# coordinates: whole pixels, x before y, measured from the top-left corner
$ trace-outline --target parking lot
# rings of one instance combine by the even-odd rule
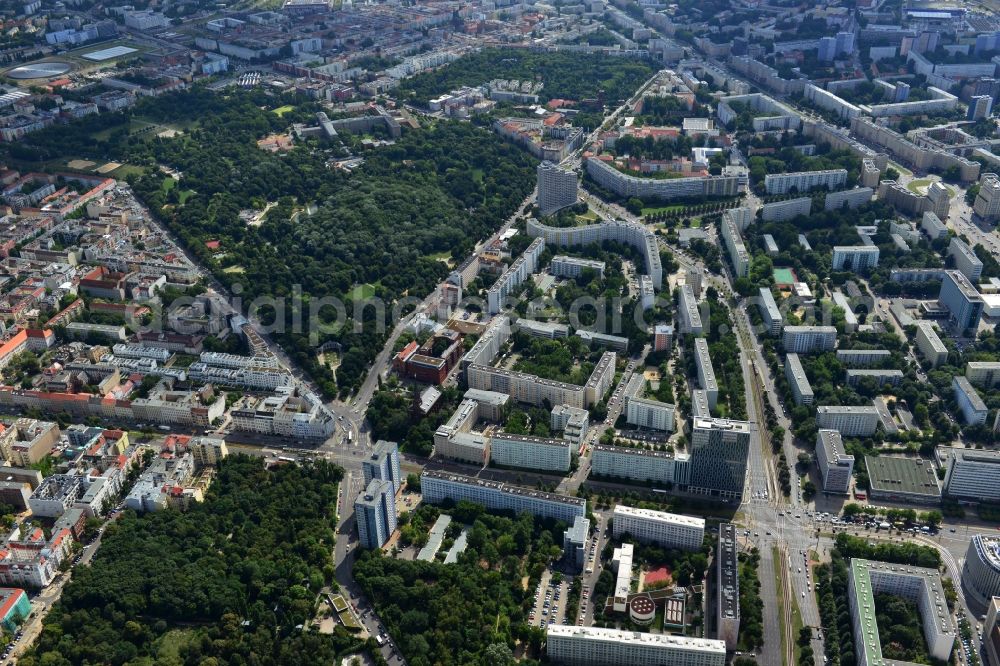
[[[535,594],[535,603],[529,614],[529,623],[542,628],[550,624],[566,624],[566,603],[568,598],[569,582],[564,580],[557,584],[552,583],[550,571],[546,570],[543,574]]]

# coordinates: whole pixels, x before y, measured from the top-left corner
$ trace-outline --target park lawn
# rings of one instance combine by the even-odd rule
[[[585,213],[576,215],[577,220],[583,222],[587,223],[594,222],[598,221],[599,217],[595,211],[589,210]]]
[[[129,164],[122,164],[122,165],[105,176],[111,176],[119,180],[123,180],[128,176],[133,175],[137,177],[145,173],[145,169],[140,166]]]
[[[897,163],[892,161],[888,161],[887,166],[893,168],[902,174],[912,176],[913,172],[908,169]]]
[[[179,629],[173,629],[161,636],[156,647],[156,652],[157,660],[164,663],[182,662],[181,651],[196,642],[200,642],[201,638],[198,631],[191,629]]]
[[[915,194],[925,194],[925,192],[921,192],[919,188],[926,188],[933,182],[932,179],[927,178],[925,179],[921,179],[911,180],[907,185],[907,189]],[[949,192],[949,197],[953,197],[955,193],[953,188],[943,183],[940,184]]]
[[[280,117],[282,117],[296,108],[291,105],[283,105],[271,111]]]
[[[375,285],[371,284],[362,284],[354,287],[349,295],[352,300],[363,300],[372,298],[375,294]]]

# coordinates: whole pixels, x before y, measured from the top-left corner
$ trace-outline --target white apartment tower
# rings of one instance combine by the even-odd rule
[[[541,215],[548,216],[563,208],[573,205],[577,202],[578,190],[578,181],[576,173],[562,168],[550,161],[543,161],[537,168],[537,185],[538,191],[537,200]]]
[[[985,173],[980,179],[980,189],[975,200],[973,208],[976,214],[986,220],[994,220],[1000,218],[1000,178],[994,173]]]

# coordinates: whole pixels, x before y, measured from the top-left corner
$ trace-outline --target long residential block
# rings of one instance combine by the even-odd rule
[[[731,197],[739,194],[743,177],[735,175],[675,178],[645,178],[623,173],[600,158],[592,157],[586,160],[587,174],[600,185],[623,197],[655,198],[665,200],[688,197],[714,196],[719,197]]]
[[[922,320],[916,323],[917,331],[915,339],[916,345],[924,358],[930,363],[932,367],[936,367],[944,363],[948,355],[948,349],[941,340],[930,321]]]
[[[664,488],[676,486],[683,487],[688,486],[690,469],[690,459],[686,454],[661,452],[637,448],[629,448],[595,444],[592,449],[591,466],[591,473],[601,477],[624,479],[652,483]]]
[[[838,349],[836,352],[836,358],[842,364],[850,368],[854,368],[869,367],[880,364],[891,358],[891,351],[884,349]]]
[[[956,632],[952,622],[939,572],[933,569],[903,565],[890,564],[856,558],[851,560],[849,568],[849,601],[853,626],[855,648],[859,666],[877,666],[892,663],[883,656],[879,630],[876,618],[875,598],[877,594],[886,593],[904,597],[917,605],[920,615],[920,623],[930,656],[941,661],[947,661],[950,655],[956,639]]]
[[[439,504],[447,500],[456,502],[464,500],[481,505],[488,509],[512,511],[516,514],[526,512],[539,517],[555,519],[572,524],[576,517],[586,517],[586,501],[581,498],[560,495],[442,471],[424,469],[421,478],[421,491],[424,502]]]
[[[762,287],[759,290],[759,297],[758,304],[764,324],[767,328],[768,332],[771,336],[776,336],[780,335],[784,323],[784,319],[782,314],[778,307],[770,288]]]
[[[765,189],[768,194],[785,194],[793,191],[805,193],[820,188],[831,190],[836,190],[847,184],[847,169],[834,169],[830,170],[784,173],[780,174],[766,174],[765,179]]]
[[[728,650],[735,650],[738,641],[740,618],[739,571],[739,548],[736,526],[731,523],[720,523],[719,528],[719,536],[714,565],[716,572],[717,593],[716,606],[716,616],[717,638],[724,641]]]
[[[572,442],[561,439],[553,439],[506,433],[498,433],[491,438],[490,457],[492,463],[503,466],[546,471],[566,472],[570,469],[572,454]]]
[[[707,340],[703,338],[696,338],[694,342],[694,347],[695,361],[699,383],[699,388],[705,391],[709,401],[709,405],[710,409],[716,408],[719,390],[712,362]]]
[[[837,329],[832,326],[814,326],[804,325],[802,326],[785,326],[783,330],[783,345],[786,353],[806,354],[816,352],[830,351],[835,348],[837,336]]]
[[[785,376],[791,388],[794,400],[796,405],[809,405],[813,403],[814,399],[814,393],[803,368],[798,354],[792,353],[786,354],[785,371]]]
[[[613,514],[613,528],[615,539],[621,539],[626,533],[642,543],[653,543],[669,549],[674,548],[681,550],[695,551],[700,549],[704,540],[705,519],[659,511],[616,505]]]
[[[858,437],[871,436],[877,429],[880,420],[878,410],[873,406],[834,406],[826,405],[817,407],[817,424],[820,428],[836,430],[843,436],[852,437]]]
[[[645,263],[646,273],[652,281],[654,288],[660,289],[662,282],[662,267],[658,243],[653,233],[643,225],[619,221],[613,221],[577,227],[553,227],[545,225],[533,219],[529,219],[526,226],[527,234],[534,238],[544,238],[545,242],[556,247],[564,247],[614,241],[632,246],[641,252]]]
[[[673,666],[724,666],[726,659],[726,645],[723,641],[662,634],[643,633],[604,628],[562,625],[549,625],[546,636],[546,652],[550,661],[571,666],[662,666],[666,664]]]

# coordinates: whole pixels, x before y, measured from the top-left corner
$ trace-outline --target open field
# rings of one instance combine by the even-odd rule
[[[907,185],[907,189],[915,194],[923,196],[927,194],[927,189],[932,182],[935,182],[935,179],[927,178],[911,180]],[[949,197],[953,197],[956,194],[953,188],[942,183],[942,184],[949,193]]]

